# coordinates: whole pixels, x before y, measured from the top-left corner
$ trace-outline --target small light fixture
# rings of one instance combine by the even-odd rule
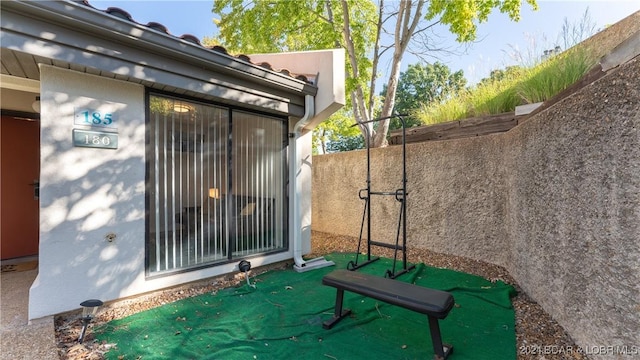
[[[32,107],[35,112],[40,113],[41,109],[40,96],[36,96],[35,99],[36,100],[32,103]]]
[[[99,307],[103,305],[103,301],[95,299],[89,299],[91,300],[86,300],[79,304],[83,307],[83,312],[81,320],[82,320],[83,326],[80,337],[79,336],[78,342],[82,344],[85,334],[88,325],[95,316]]]
[[[257,288],[255,284],[251,284],[249,280],[248,271],[249,271],[251,267],[251,263],[250,262],[246,260],[242,260],[238,265],[239,270],[245,273],[245,277],[246,279],[247,285],[253,288]]]
[[[214,199],[218,199],[220,198],[219,189],[217,188],[210,188],[209,191],[209,197]]]
[[[177,103],[174,104],[173,109],[175,112],[180,113],[184,113],[189,112],[193,110],[193,107],[189,105],[182,103],[177,102]]]

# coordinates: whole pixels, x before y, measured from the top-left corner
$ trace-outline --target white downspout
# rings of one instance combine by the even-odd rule
[[[291,143],[290,172],[290,182],[291,192],[293,199],[292,213],[293,217],[292,221],[293,241],[294,269],[299,272],[310,270],[316,268],[334,265],[332,261],[327,261],[322,257],[317,258],[305,261],[302,257],[302,234],[300,200],[300,195],[298,194],[297,177],[301,170],[301,166],[299,166],[297,142],[304,128],[311,120],[315,115],[315,98],[310,95],[305,95],[305,114],[296,124],[294,128],[294,135]]]

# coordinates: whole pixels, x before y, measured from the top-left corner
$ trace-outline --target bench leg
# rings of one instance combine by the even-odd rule
[[[440,330],[439,326],[438,319],[434,317],[428,316],[429,324],[433,346],[435,355],[433,360],[443,360],[447,358],[453,351],[453,346],[447,344],[443,344]]]
[[[337,289],[336,297],[334,314],[330,320],[323,322],[323,329],[330,329],[338,322],[343,318],[351,313],[351,310],[347,309],[343,309],[343,300],[344,290],[341,289]]]

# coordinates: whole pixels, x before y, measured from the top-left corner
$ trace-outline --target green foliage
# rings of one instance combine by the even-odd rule
[[[379,9],[373,0],[308,0],[286,1],[250,0],[214,0],[213,13],[218,16],[216,23],[220,32],[216,38],[207,39],[208,43],[218,43],[232,53],[266,53],[290,51],[303,51],[336,48],[347,48],[346,64],[346,91],[352,102],[351,106],[358,109],[357,115],[363,118],[378,112],[383,116],[387,116],[393,99],[389,96],[381,111],[364,100],[369,98],[369,84],[378,71],[374,66],[381,59],[372,57],[376,42],[378,26],[383,27],[382,22],[400,21],[402,23],[381,31],[392,33],[402,28],[402,38],[396,39],[396,43],[407,43],[414,39],[425,39],[421,36],[413,37],[415,32],[421,32],[432,24],[424,24],[408,29],[407,25],[414,20],[412,16],[416,14],[426,14],[422,20],[447,24],[451,32],[457,35],[459,41],[472,41],[476,35],[476,22],[486,21],[490,12],[496,7],[515,21],[519,19],[522,0],[447,0],[417,1],[407,0]],[[396,46],[392,61],[400,62],[406,48]],[[375,139],[385,139],[387,126],[385,121]],[[395,84],[399,73],[390,74],[386,84]],[[322,136],[333,136],[338,133],[333,129],[324,131]],[[353,47],[349,47],[343,36],[348,33]],[[398,7],[410,10],[399,15],[397,11]],[[537,8],[535,0],[526,0],[533,8]],[[338,138],[345,141],[350,137],[339,134]],[[343,14],[344,9],[348,9],[348,14]],[[379,146],[385,142],[376,142]],[[356,114],[351,112],[355,119]]]
[[[360,138],[360,142],[364,144],[362,136],[359,129],[353,125],[353,116],[348,110],[341,110],[336,113],[327,120],[318,125],[313,131],[313,135],[314,141],[313,145],[315,154],[339,151],[347,151],[362,148],[354,139]]]
[[[410,114],[404,119],[406,127],[421,125],[421,121],[413,114],[420,108],[421,104],[428,104],[434,102],[440,102],[463,89],[466,85],[466,80],[462,71],[451,73],[449,67],[439,62],[431,64],[412,64],[408,66],[407,70],[401,73],[396,93],[395,112],[402,114]],[[390,123],[390,129],[397,129],[401,128],[400,120],[393,118]],[[386,90],[386,86],[382,94],[384,97]]]
[[[343,30],[343,9],[340,0],[255,1],[239,0],[215,0],[212,12],[220,17],[215,22],[219,30],[219,36],[213,40],[222,45],[231,53],[268,53],[330,49],[344,47]],[[372,63],[369,55],[375,40],[375,27],[370,25],[376,22],[377,11],[373,2],[366,0],[347,0],[351,10],[349,15],[352,39],[358,56],[357,60],[359,72],[358,77],[354,77],[348,57],[345,64],[347,75],[346,88],[349,93],[359,83],[365,87],[371,76]]]
[[[149,97],[150,104],[150,108],[151,112],[164,115],[171,114],[173,111],[174,101],[164,98],[153,96]]]
[[[249,2],[241,0],[214,0],[213,13],[220,15],[220,20],[214,20],[219,30],[219,40],[228,50],[253,53],[306,50],[311,50],[314,43],[323,46],[333,46],[338,40],[338,35],[333,31],[332,24],[326,21],[318,21],[317,14],[323,14],[323,3],[311,1],[276,1],[272,2],[262,1]],[[291,21],[282,21],[286,17]]]
[[[466,91],[459,93],[456,99],[449,99],[440,103],[424,104],[416,111],[415,116],[425,125],[431,125],[443,122],[457,120],[467,117],[468,112],[465,99],[470,94]]]
[[[356,135],[344,137],[339,137],[336,141],[332,141],[327,144],[327,153],[331,153],[349,151],[366,148],[365,147],[363,135],[359,133]]]
[[[527,69],[517,68],[508,68],[503,71],[492,72],[491,78],[484,79],[475,87],[458,96],[436,104],[423,104],[416,116],[427,125],[478,116],[514,111],[516,106],[524,104],[546,101],[580,79],[598,61],[594,56],[590,56],[588,52],[576,49],[553,57],[533,67]]]
[[[590,56],[584,51],[577,50],[561,54],[550,59],[533,68],[523,81],[518,84],[517,89],[518,94],[526,103],[534,103],[547,100],[577,81],[595,64],[596,59]]]
[[[523,75],[526,70],[522,67],[517,65],[515,66],[509,66],[504,69],[497,69],[490,71],[490,78],[484,78],[480,80],[479,84],[484,85],[515,78],[519,78]]]
[[[522,0],[431,0],[429,8],[426,14],[426,19],[431,20],[440,17],[441,23],[448,25],[451,33],[457,35],[457,41],[462,42],[466,42],[475,40],[477,27],[476,23],[481,23],[487,21],[489,15],[494,8],[498,8],[500,12],[505,13],[514,21],[519,21]],[[537,4],[535,0],[525,0],[534,10],[537,10]]]
[[[514,110],[516,106],[521,105],[523,102],[518,96],[516,89],[518,78],[514,77],[509,77],[502,80],[487,84],[480,84],[472,90],[472,96],[468,96],[468,117],[482,116],[492,114],[497,114]]]

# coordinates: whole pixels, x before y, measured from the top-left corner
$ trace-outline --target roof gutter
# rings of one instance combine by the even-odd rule
[[[254,80],[288,92],[316,95],[317,88],[308,83],[285,74],[277,72],[227,54],[209,49],[203,46],[176,36],[170,35],[144,25],[96,9],[91,6],[72,1],[46,1],[42,2],[22,1],[8,1],[2,4],[3,11],[12,11],[21,15],[63,26],[73,30],[129,44],[137,48],[143,48],[150,52],[169,57],[204,68],[211,69],[231,74],[236,77]],[[6,24],[3,19],[3,28],[10,29],[14,24]]]
[[[305,115],[295,124],[293,135],[293,141],[291,142],[290,177],[290,181],[293,197],[292,226],[293,240],[294,270],[298,272],[304,272],[315,269],[334,265],[333,261],[327,261],[324,257],[320,257],[309,260],[304,260],[302,256],[302,223],[300,203],[300,196],[298,186],[298,176],[302,171],[298,156],[297,142],[302,133],[303,129],[309,124],[315,115],[315,98],[310,95],[305,95]]]

